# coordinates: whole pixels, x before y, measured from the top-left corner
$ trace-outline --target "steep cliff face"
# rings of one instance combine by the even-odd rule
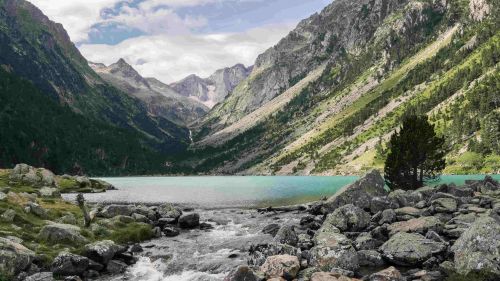
[[[218,70],[208,78],[203,79],[195,75],[191,75],[180,81],[169,85],[177,92],[184,96],[203,103],[210,108],[224,100],[228,94],[232,92],[240,82],[247,78],[253,67],[246,68],[243,64],[237,64],[235,66]]]
[[[372,43],[375,33],[384,21],[390,16],[396,17],[395,11],[400,11],[411,1],[403,0],[337,0],[325,8],[322,12],[302,21],[293,31],[276,45],[258,57],[252,73],[248,79],[240,84],[227,100],[216,107],[205,119],[205,126],[212,132],[219,130],[230,125],[243,116],[255,110],[276,97],[307,76],[310,72],[325,62],[334,63],[341,63],[341,58],[348,56],[357,56],[368,48],[368,43]],[[405,16],[412,17],[411,13],[405,13]],[[429,4],[421,3],[424,8]],[[420,19],[414,18],[410,20],[418,21]]]
[[[186,125],[204,116],[208,112],[208,108],[201,103],[183,96],[182,96],[169,86],[154,78],[144,78],[131,66],[125,60],[121,59],[108,67],[102,64],[90,63],[90,66],[106,81],[132,96],[139,99],[145,103],[150,114],[163,117],[171,121],[181,125]]]
[[[323,174],[358,173],[383,164],[385,144],[399,124],[402,117],[410,112],[429,115],[440,134],[445,136],[450,150],[448,161],[454,170],[462,168],[461,157],[471,157],[467,153],[479,154],[486,164],[498,158],[493,142],[483,140],[490,139],[491,121],[497,118],[498,104],[492,94],[499,91],[492,81],[498,74],[498,5],[492,1],[356,0],[352,1],[335,1],[321,12],[304,21],[277,45],[258,57],[253,73],[235,89],[224,102],[216,106],[204,119],[198,128],[188,165],[202,171],[222,173],[269,174]],[[472,121],[464,116],[474,116]]]

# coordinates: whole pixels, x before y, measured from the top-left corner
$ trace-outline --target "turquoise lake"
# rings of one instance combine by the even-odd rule
[[[137,203],[149,203],[154,204],[167,202],[205,208],[222,208],[237,207],[278,206],[310,202],[336,193],[342,187],[355,181],[359,177],[351,176],[335,176],[327,177],[305,176],[247,176],[243,177],[235,176],[208,176],[206,177],[138,177],[102,178],[117,187],[119,190],[96,194],[85,194],[86,199],[92,202]],[[440,181],[431,184],[452,183],[461,185],[468,179],[484,179],[483,175],[447,175],[441,177]],[[494,175],[495,179],[500,180],[500,175]]]

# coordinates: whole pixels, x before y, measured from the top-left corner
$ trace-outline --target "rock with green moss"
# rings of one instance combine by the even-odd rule
[[[326,220],[330,223],[338,228],[342,231],[360,231],[364,229],[369,225],[371,217],[369,213],[366,212],[360,208],[351,204],[347,204],[335,210],[332,214],[328,215]]]
[[[54,223],[43,226],[38,236],[40,240],[45,241],[50,244],[57,244],[64,243],[74,245],[84,244],[88,242],[88,241],[85,237],[81,235],[81,231],[80,227],[74,225]]]
[[[455,268],[457,272],[464,275],[475,272],[488,273],[496,276],[500,278],[500,218],[497,216],[494,217],[484,216],[477,219],[460,237],[450,249],[454,254]]]
[[[421,264],[433,256],[444,252],[447,247],[444,243],[437,242],[430,240],[419,234],[400,232],[393,236],[379,248],[379,249],[385,258],[395,264],[405,266],[412,266]]]
[[[2,221],[12,223],[15,219],[16,215],[17,215],[15,211],[11,209],[7,210],[0,216],[0,217]]]
[[[37,203],[29,202],[27,205],[27,210],[31,213],[41,218],[48,218],[48,215],[47,210],[46,210],[38,204]]]
[[[354,183],[343,188],[325,202],[322,209],[324,213],[330,213],[339,207],[348,204],[352,204],[362,209],[370,209],[371,199],[375,196],[382,196],[387,195],[387,191],[384,188],[385,183],[379,172],[375,170],[373,170]]]
[[[35,257],[35,253],[22,245],[11,240],[4,238],[0,237],[0,275],[9,276],[14,276],[25,270],[30,266],[33,261]]]
[[[14,182],[31,185],[36,187],[51,186],[55,186],[56,184],[55,179],[55,175],[49,170],[42,168],[35,168],[26,164],[17,164],[14,169],[10,172],[9,179]]]

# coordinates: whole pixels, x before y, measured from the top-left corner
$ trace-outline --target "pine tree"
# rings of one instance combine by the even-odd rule
[[[426,116],[420,116],[412,115],[404,118],[401,129],[393,135],[388,145],[389,152],[385,164],[385,178],[386,182],[391,189],[402,189],[406,190],[419,188],[426,182],[437,179],[440,173],[445,167],[445,160],[444,139],[437,136],[434,130],[434,126],[430,124]]]

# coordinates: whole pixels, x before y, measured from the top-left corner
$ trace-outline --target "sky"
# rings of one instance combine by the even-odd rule
[[[123,58],[146,77],[154,77],[166,83],[175,82],[191,74],[207,77],[218,69],[242,63],[248,66],[253,65],[258,55],[274,45],[297,25],[299,21],[321,10],[333,0],[56,0],[28,0],[39,8],[51,19],[62,24],[68,32],[72,40],[89,61],[103,63],[107,65]]]

